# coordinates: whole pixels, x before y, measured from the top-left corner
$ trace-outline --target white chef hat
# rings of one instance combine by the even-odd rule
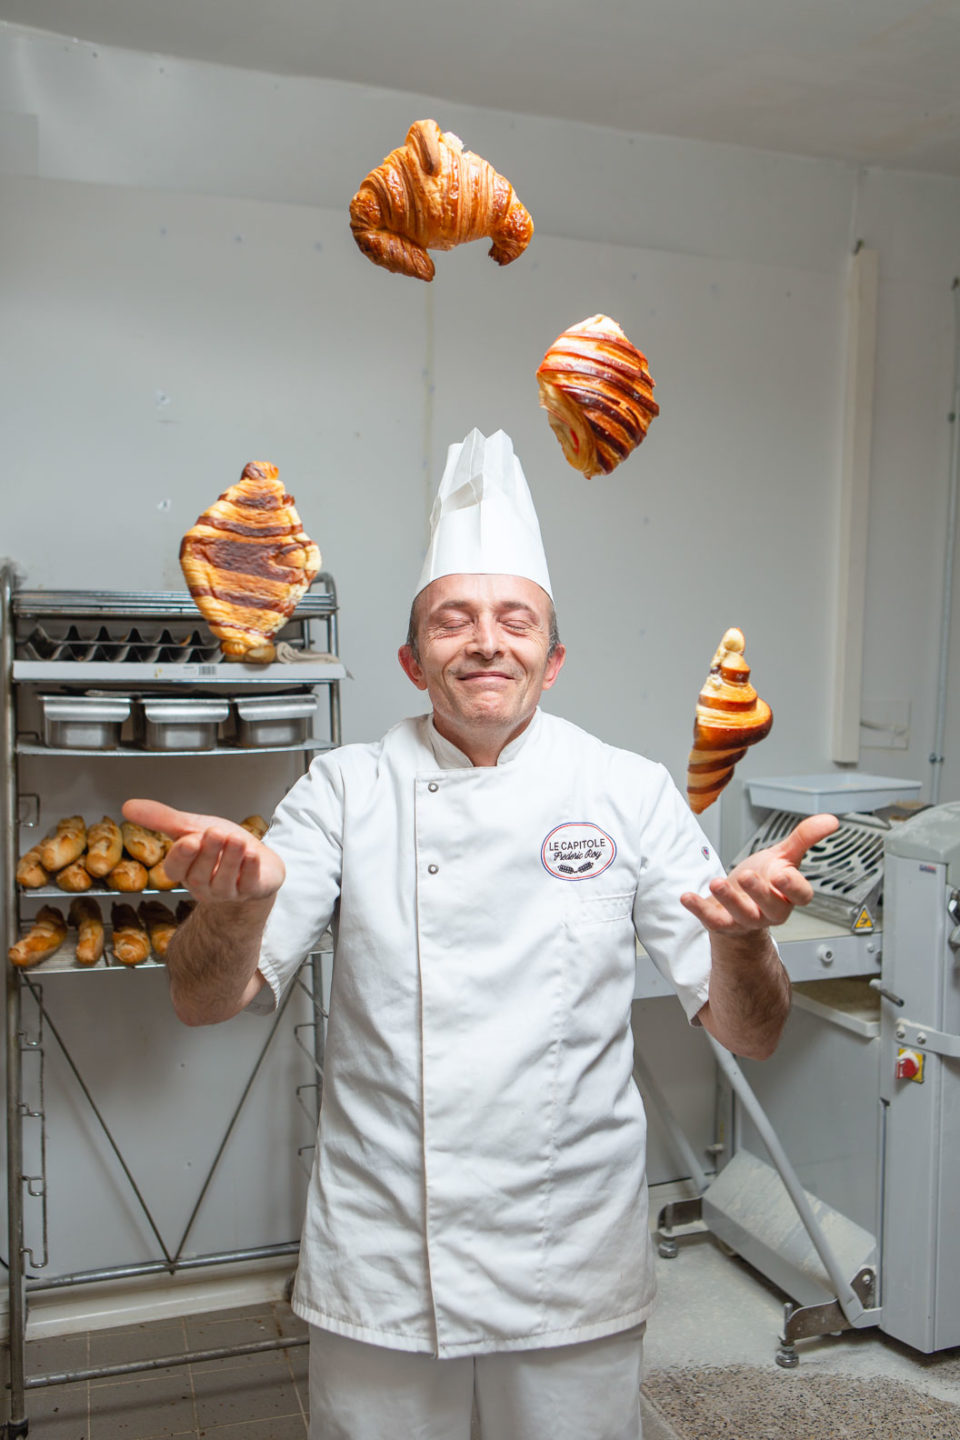
[[[510,437],[502,429],[487,438],[474,428],[461,443],[452,444],[431,514],[431,536],[416,593],[437,578],[450,574],[502,574],[526,577],[541,586],[552,599],[552,590],[538,521],[533,501]]]

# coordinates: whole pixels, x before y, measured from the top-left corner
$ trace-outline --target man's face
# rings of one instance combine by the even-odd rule
[[[417,601],[418,658],[406,644],[398,653],[402,667],[416,686],[429,693],[438,729],[452,740],[502,733],[508,739],[522,730],[535,712],[541,693],[552,686],[564,661],[564,647],[560,646],[548,658],[551,605],[545,592],[534,581],[514,576],[471,574],[444,576],[428,585]]]

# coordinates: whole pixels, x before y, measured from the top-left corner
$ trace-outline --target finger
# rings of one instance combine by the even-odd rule
[[[202,894],[203,898],[211,898],[211,884],[219,862],[222,849],[227,837],[226,831],[216,826],[210,826],[204,832],[194,859],[185,875],[185,882],[193,894]]]
[[[188,872],[199,852],[203,837],[195,832],[173,843],[163,859],[163,867],[170,880],[178,884],[183,883]]]
[[[238,879],[248,852],[247,846],[236,836],[228,835],[221,846],[215,870],[210,883],[210,894],[219,899],[238,899]]]
[[[244,858],[238,878],[237,887],[241,897],[247,899],[256,899],[275,892],[275,887],[267,885],[264,880],[260,853],[250,853]]]
[[[784,888],[774,884],[767,878],[751,870],[747,870],[738,878],[742,889],[756,905],[766,924],[771,925],[783,924],[787,920],[795,904],[784,892]],[[800,874],[794,870],[792,874]]]
[[[793,865],[797,865],[809,849],[834,832],[839,827],[839,820],[835,815],[819,814],[803,819],[786,838],[773,848],[778,855]]]
[[[680,896],[682,905],[698,919],[705,929],[717,933],[739,933],[741,928],[724,905],[712,896],[704,897],[691,891]]]
[[[162,833],[175,839],[197,832],[202,832],[212,825],[224,825],[229,826],[231,822],[216,817],[181,811],[160,802],[148,799],[129,799],[122,806],[123,816],[131,822]]]

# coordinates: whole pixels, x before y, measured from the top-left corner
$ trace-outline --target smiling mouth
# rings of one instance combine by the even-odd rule
[[[494,671],[482,671],[480,672],[470,672],[457,676],[458,680],[471,683],[494,680],[501,681],[511,681],[516,678],[504,672]]]

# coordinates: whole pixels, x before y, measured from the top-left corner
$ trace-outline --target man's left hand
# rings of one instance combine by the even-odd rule
[[[720,935],[742,935],[784,923],[795,906],[805,906],[813,896],[812,888],[798,867],[806,851],[836,830],[839,823],[835,815],[821,814],[803,819],[786,838],[768,849],[759,851],[743,860],[726,877],[710,881],[710,895],[705,897],[689,892],[681,896],[681,903],[698,918],[707,930]]]

